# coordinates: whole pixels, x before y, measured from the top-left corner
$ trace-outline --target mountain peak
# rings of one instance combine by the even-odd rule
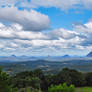
[[[69,58],[71,56],[67,55],[64,55],[63,58]]]
[[[9,57],[16,57],[16,55],[12,55]]]
[[[92,57],[92,50],[91,52],[87,54],[87,57]]]

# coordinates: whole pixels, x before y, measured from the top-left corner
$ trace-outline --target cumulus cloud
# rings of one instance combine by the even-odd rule
[[[75,25],[74,30],[75,30],[80,33],[80,34],[85,36],[85,39],[82,44],[84,46],[91,46],[92,44],[92,39],[91,41],[92,37],[92,21],[89,21],[89,22],[83,25]]]
[[[38,39],[48,39],[48,37],[44,34],[41,32],[40,32],[26,31],[22,29],[22,26],[18,24],[13,24],[9,26],[5,26],[4,24],[0,23],[0,39],[19,39],[23,40],[21,39],[25,40]]]
[[[42,14],[36,11],[31,9],[30,11],[24,10],[22,11],[21,9],[21,11],[14,7],[6,7],[4,8],[0,8],[0,20],[3,21],[11,23],[17,23],[21,25],[23,25],[21,26],[25,29],[23,30],[36,31],[41,31],[49,28],[50,22],[50,21],[47,15]],[[13,16],[10,16],[11,15]]]
[[[17,24],[12,24],[8,26],[4,25],[5,24],[0,23],[0,51],[1,49],[4,53],[4,51],[16,52],[18,53],[27,52],[31,51],[29,52],[41,53],[39,52],[49,53],[51,51],[59,53],[60,52],[65,49],[65,50],[69,49],[67,50],[73,50],[71,49],[78,50],[85,50],[83,49],[91,50],[92,48],[92,39],[91,41],[92,37],[92,21],[87,22],[89,23],[84,24],[80,24],[74,25],[74,29],[72,30],[68,30],[63,28],[57,29],[47,32],[44,32],[46,33],[39,31],[41,32],[25,31],[22,26],[23,25]]]
[[[53,37],[54,38],[58,38],[56,39],[61,38],[62,38],[67,40],[68,38],[68,40],[73,38],[78,35],[79,35],[77,32],[69,30],[62,28],[58,29],[57,29],[51,32],[51,34]]]
[[[73,24],[73,30],[70,30],[62,28],[56,29],[49,31],[44,32],[42,31],[50,28],[50,20],[48,16],[37,11],[32,9],[33,8],[44,7],[48,8],[49,7],[54,7],[59,8],[63,10],[67,10],[73,8],[73,9],[78,8],[81,6],[87,9],[91,9],[92,4],[92,0],[30,0],[32,1],[28,3],[27,1],[21,0],[1,0],[0,2],[0,6],[8,6],[6,7],[0,8],[0,19],[1,23],[0,24],[0,51],[5,52],[7,51],[12,52],[22,53],[23,51],[24,53],[31,52],[39,53],[41,52],[46,53],[44,54],[51,52],[60,52],[63,50],[78,50],[76,49],[82,50],[86,49],[88,50],[92,50],[92,20],[85,24]],[[25,10],[27,9],[21,10],[20,10],[16,8],[20,6],[21,7],[28,7],[31,9],[29,10]],[[6,24],[3,24],[4,23]]]

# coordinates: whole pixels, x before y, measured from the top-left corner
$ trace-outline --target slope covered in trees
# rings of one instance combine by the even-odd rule
[[[67,90],[68,90],[67,92],[74,92],[75,91],[75,87],[81,87],[90,86],[88,87],[92,86],[92,73],[82,73],[72,69],[65,68],[63,69],[57,74],[52,75],[48,75],[44,74],[42,70],[38,69],[37,69],[33,71],[27,71],[19,73],[14,76],[10,76],[5,73],[0,69],[0,92],[66,92],[66,89]],[[65,90],[65,91],[63,91],[61,90]],[[57,91],[58,90],[60,91]]]

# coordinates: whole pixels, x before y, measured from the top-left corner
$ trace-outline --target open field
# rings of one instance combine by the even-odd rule
[[[76,92],[92,92],[92,87],[83,87],[81,88],[76,88]]]

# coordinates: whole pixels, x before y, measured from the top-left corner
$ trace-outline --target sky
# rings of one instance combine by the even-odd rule
[[[76,55],[81,56],[85,55],[91,51],[92,51],[92,0],[0,0],[0,56],[5,56],[15,54],[13,55],[18,55],[37,56],[49,56],[47,55],[56,56],[60,56],[68,54],[71,55]]]

